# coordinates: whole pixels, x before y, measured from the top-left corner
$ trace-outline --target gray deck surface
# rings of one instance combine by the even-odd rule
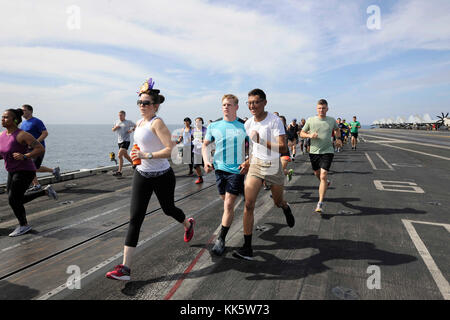
[[[79,299],[88,300],[119,299],[123,300],[164,299],[232,300],[375,299],[450,299],[450,154],[450,133],[420,132],[400,130],[362,130],[360,142],[355,152],[346,144],[344,152],[336,153],[330,173],[332,183],[326,195],[324,214],[313,213],[318,197],[318,181],[312,174],[308,155],[300,155],[290,166],[296,171],[293,180],[285,185],[285,197],[290,204],[296,220],[293,229],[287,226],[281,209],[274,207],[269,191],[261,190],[257,203],[253,241],[255,261],[239,260],[232,256],[232,251],[243,244],[242,224],[243,202],[238,203],[233,224],[227,236],[227,250],[222,257],[213,256],[210,250],[220,227],[223,205],[216,188],[214,174],[206,175],[203,185],[194,185],[196,178],[186,176],[187,166],[173,166],[177,176],[176,203],[187,215],[196,219],[195,236],[190,243],[183,242],[183,227],[160,210],[156,197],[152,197],[142,229],[132,267],[132,281],[124,282],[105,279],[105,273],[122,261],[122,251],[128,225],[132,170],[128,168],[121,179],[113,177],[111,172],[53,184],[60,197],[57,201],[42,197],[26,204],[28,220],[33,229],[31,233],[13,239],[7,236],[18,225],[4,193],[0,195],[0,299]],[[80,289],[67,287],[66,283],[77,268],[81,273]],[[377,274],[372,266],[379,271],[380,289],[367,286]]]

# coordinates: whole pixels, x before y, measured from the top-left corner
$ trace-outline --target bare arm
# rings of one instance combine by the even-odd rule
[[[303,138],[309,138],[314,139],[318,137],[318,134],[316,133],[312,133],[306,132],[302,130],[300,133],[300,136]]]
[[[206,173],[208,173],[213,170],[214,170],[213,164],[211,162],[209,149],[208,147],[211,143],[211,141],[205,139],[202,145],[202,155],[204,163],[204,168]]]
[[[17,142],[23,145],[25,144],[29,146],[32,150],[30,152],[24,153],[26,154],[17,153],[13,153],[13,156],[15,160],[25,160],[25,159],[24,155],[28,158],[33,158],[41,155],[45,153],[45,149],[41,143],[37,140],[30,134],[24,131],[22,131],[18,134],[17,138]]]
[[[171,134],[169,130],[165,124],[161,119],[155,119],[152,124],[152,128],[157,136],[165,147],[165,148],[162,149],[156,152],[152,153],[154,159],[155,158],[170,158],[171,156],[171,152],[175,144],[171,139]]]
[[[45,130],[44,131],[43,130],[41,134],[37,139],[37,141],[41,142],[48,136],[48,132],[49,131]]]
[[[277,152],[282,152],[287,150],[286,140],[285,138],[285,134],[278,136],[278,141],[275,143],[270,142],[272,141],[267,141],[261,138],[260,137],[258,132],[256,131],[252,131],[249,136],[251,140],[255,143],[262,144],[260,145],[265,145],[267,148]]]

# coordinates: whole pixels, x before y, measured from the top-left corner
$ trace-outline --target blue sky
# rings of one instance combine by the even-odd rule
[[[160,116],[169,124],[181,124],[184,117],[212,119],[220,118],[221,96],[231,92],[240,98],[239,117],[250,116],[246,104],[248,90],[259,87],[267,93],[269,111],[277,111],[288,119],[314,116],[317,99],[328,99],[331,116],[349,118],[355,114],[366,125],[380,118],[429,114],[433,118],[441,112],[450,112],[450,0],[358,1],[323,0],[319,1],[282,0],[276,1],[210,1],[200,0],[168,1],[138,0],[127,2],[115,0],[85,1],[12,1],[0,0],[0,28],[8,31],[0,33],[0,103],[4,109],[28,103],[35,107],[35,115],[47,123],[113,123],[119,110],[126,110],[128,119],[135,120],[139,118],[136,92],[145,78],[152,77],[167,99],[160,109]],[[371,4],[380,8],[380,30],[369,30],[366,22],[373,15],[366,10]],[[68,11],[73,5],[80,11]]]

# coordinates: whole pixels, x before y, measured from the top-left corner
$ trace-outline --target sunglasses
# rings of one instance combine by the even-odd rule
[[[141,103],[144,107],[145,106],[153,105],[156,104],[148,100],[137,100],[137,105],[141,105]]]
[[[249,106],[254,105],[256,105],[263,101],[264,100],[259,100],[255,101],[248,101],[245,103]]]

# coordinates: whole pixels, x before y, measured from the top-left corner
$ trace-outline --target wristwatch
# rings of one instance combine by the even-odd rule
[[[23,154],[23,160],[25,160],[29,158],[25,155],[27,154]]]
[[[152,159],[153,157],[152,153],[149,153],[148,156],[147,160],[148,159]]]

